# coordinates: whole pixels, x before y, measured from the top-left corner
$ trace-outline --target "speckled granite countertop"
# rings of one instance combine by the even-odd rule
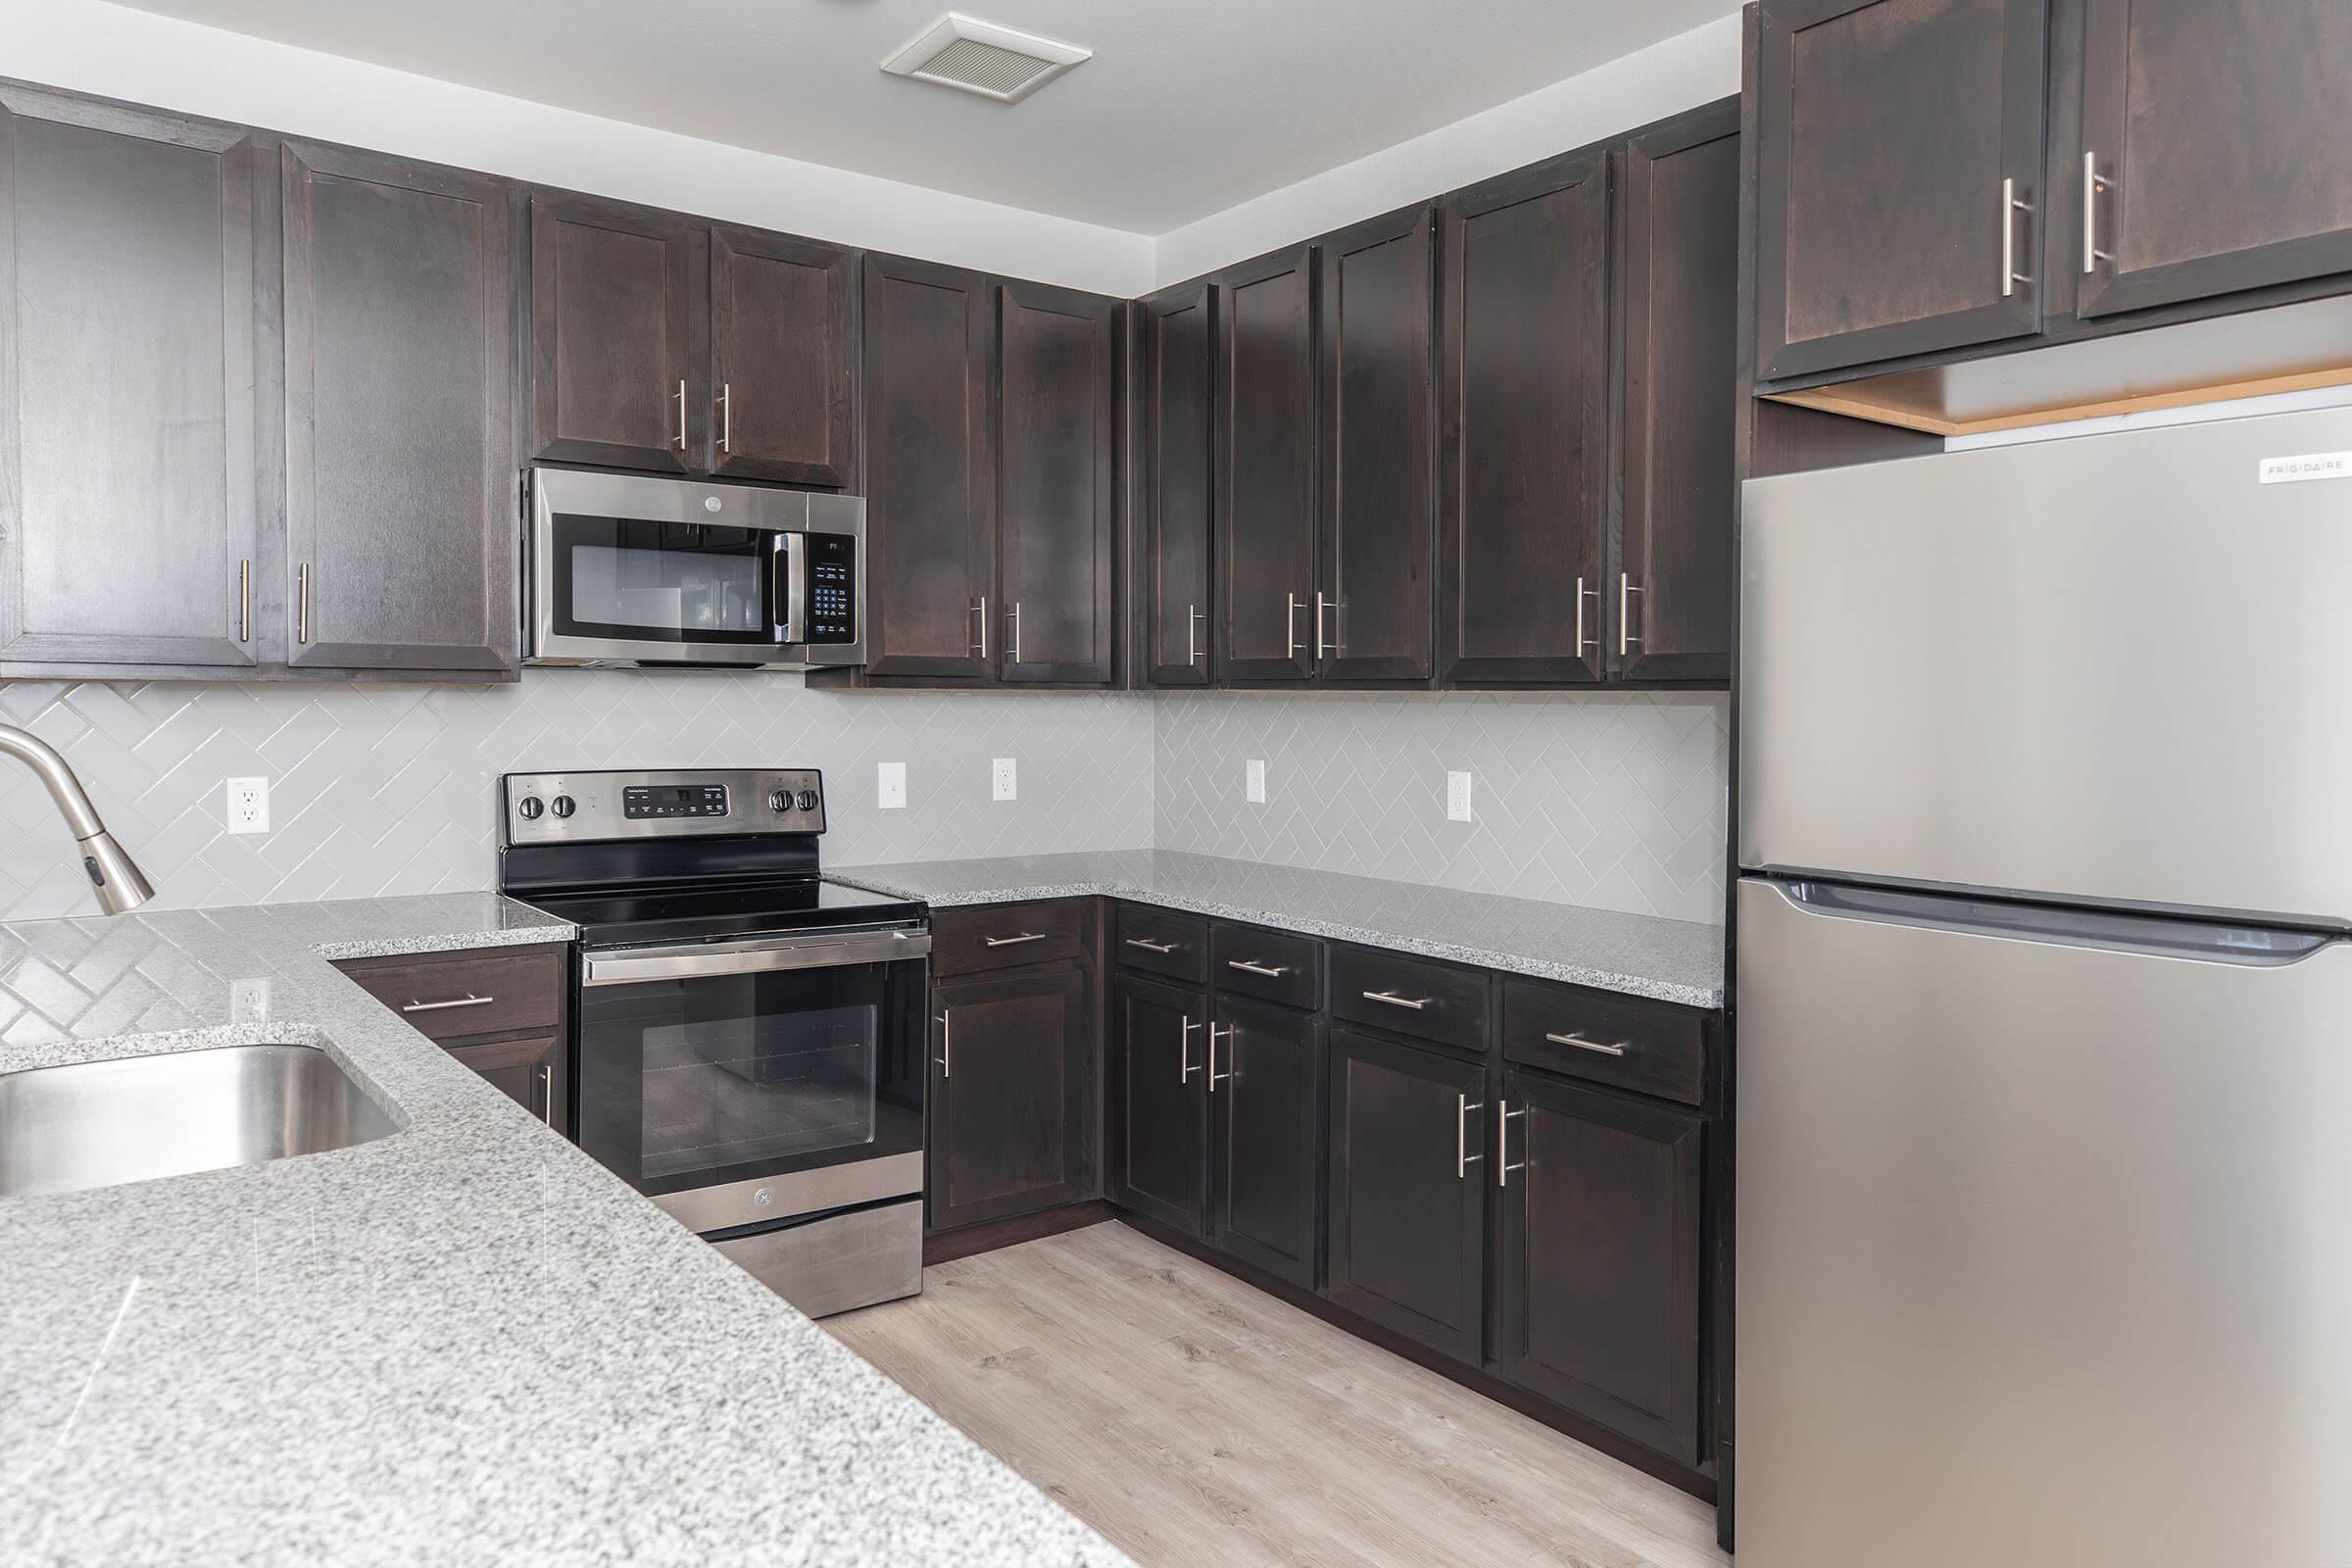
[[[489,894],[174,912],[0,926],[0,1070],[270,1038],[324,1046],[406,1128],[352,1150],[74,1194],[0,1200],[0,1565],[1119,1565],[1124,1557],[785,1303],[328,967],[321,955],[352,956],[565,939],[570,929]],[[229,1026],[232,982],[270,981],[271,1022]]]
[[[1184,853],[1145,850],[826,868],[829,879],[940,906],[1102,895],[1709,1008],[1723,1005],[1724,932],[1719,926]]]

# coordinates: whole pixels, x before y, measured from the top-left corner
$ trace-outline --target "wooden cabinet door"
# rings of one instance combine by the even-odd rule
[[[1329,1149],[1328,1297],[1336,1303],[1473,1365],[1481,1361],[1485,1264],[1484,1221],[1486,1170],[1485,1070],[1480,1063],[1337,1027],[1329,1031]]]
[[[1142,303],[1139,392],[1144,404],[1142,415],[1142,558],[1136,565],[1146,580],[1140,600],[1147,622],[1147,680],[1153,686],[1205,686],[1213,677],[1212,560],[1214,286],[1203,281],[1151,297]]]
[[[1092,1090],[1088,973],[1080,963],[1062,963],[934,986],[928,1139],[928,1224],[939,1230],[1085,1200],[1092,1186],[1090,1137]]]
[[[2046,49],[2045,0],[1763,0],[1758,70],[1757,377],[1764,380],[2031,334],[2039,326],[2038,254],[2047,203],[2041,190]]]
[[[1121,974],[1113,982],[1111,1025],[1107,1037],[1108,1102],[1106,1136],[1109,1157],[1105,1191],[1111,1200],[1196,1236],[1207,1234],[1208,1114],[1206,1088],[1206,1000],[1202,993]]]
[[[1315,654],[1325,680],[1426,682],[1432,674],[1437,483],[1434,339],[1434,210],[1417,207],[1359,224],[1322,243],[1320,285],[1322,568],[1313,611]]]
[[[1441,675],[1461,683],[1556,685],[1597,682],[1603,677],[1603,579],[1610,478],[1610,362],[1608,321],[1609,161],[1600,149],[1588,149],[1546,161],[1449,197],[1444,213],[1444,443],[1440,612]]]
[[[1002,599],[1000,676],[1009,682],[1105,683],[1111,679],[1115,616],[1112,597],[1116,486],[1113,459],[1115,408],[1113,363],[1119,300],[1038,284],[1002,279],[995,285],[998,310],[998,574]]]
[[[1230,681],[1303,682],[1314,676],[1313,618],[1317,571],[1317,453],[1314,246],[1309,245],[1235,269],[1221,278],[1218,546],[1221,597],[1222,674]]]
[[[287,661],[294,665],[491,674],[514,671],[519,656],[516,600],[519,501],[512,436],[513,309],[517,293],[514,195],[504,180],[348,149],[289,142],[280,155],[284,242]]]
[[[1321,1024],[1316,1014],[1220,994],[1208,1037],[1207,1087],[1214,1147],[1211,1242],[1222,1250],[1308,1290],[1315,1286],[1320,1215]]]
[[[1739,104],[1735,98],[1704,108],[1635,138],[1626,154],[1623,320],[1622,520],[1620,555],[1602,611],[1615,672],[1626,678],[1721,681],[1729,679],[1734,588],[1732,567],[1738,329]]]
[[[996,667],[995,472],[989,395],[993,355],[987,280],[979,273],[901,258],[867,255],[864,265],[864,453],[867,506],[867,673],[981,681]]]
[[[2337,0],[2265,0],[2222,6],[2207,0],[2087,0],[2082,54],[2082,115],[2081,187],[2057,193],[2076,242],[2053,261],[2081,270],[2077,312],[2093,317],[2352,270],[2352,164],[2340,156],[2344,88],[2352,76],[2352,8]]]
[[[704,229],[688,217],[586,197],[542,194],[531,199],[531,295],[534,428],[528,449],[540,460],[667,471],[688,470],[703,437],[705,358],[689,338]]]
[[[446,1048],[450,1055],[556,1130],[571,1137],[565,1041],[560,1036],[544,1036],[483,1044],[454,1045]]]
[[[813,486],[847,487],[855,474],[853,394],[856,343],[857,255],[850,249],[788,236],[721,226],[710,229],[710,338],[709,394],[713,398],[704,462],[710,473]]]
[[[0,85],[0,673],[27,664],[250,666],[256,662],[263,509],[257,498],[257,377],[256,327],[255,179],[265,165],[245,130],[11,85]]]
[[[1702,1120],[1694,1113],[1514,1070],[1507,1074],[1502,1142],[1499,1370],[1505,1378],[1688,1464],[1699,1462],[1699,1311]]]

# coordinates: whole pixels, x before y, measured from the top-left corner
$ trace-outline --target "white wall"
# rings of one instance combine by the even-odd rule
[[[1547,87],[1170,231],[1156,240],[1155,286],[1173,283],[1379,213],[1450,190],[1740,91],[1740,28],[1737,7],[1719,20]]]
[[[0,74],[182,112],[842,242],[1124,296],[1143,292],[1151,284],[1152,241],[1146,236],[612,121],[90,0],[0,0]]]

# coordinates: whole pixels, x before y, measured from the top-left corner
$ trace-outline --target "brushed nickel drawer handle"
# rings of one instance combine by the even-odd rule
[[[983,936],[984,946],[992,949],[1025,944],[1046,940],[1048,933],[1025,933],[1007,937]]]
[[[1548,1042],[1614,1056],[1625,1056],[1631,1042],[1610,1044],[1592,1040],[1579,1034],[1546,1033],[1544,1038]]]
[[[495,1002],[495,996],[477,996],[469,994],[464,998],[431,1002],[413,1001],[401,1006],[400,1010],[405,1013],[425,1012],[489,1004]]]
[[[1432,999],[1408,999],[1390,992],[1363,991],[1360,996],[1364,999],[1417,1011],[1425,1009]]]
[[[1172,943],[1160,943],[1140,937],[1124,938],[1124,945],[1163,956],[1171,954],[1178,950],[1180,945]]]
[[[1228,959],[1228,967],[1267,978],[1280,978],[1291,972],[1289,966],[1268,966],[1252,960]]]

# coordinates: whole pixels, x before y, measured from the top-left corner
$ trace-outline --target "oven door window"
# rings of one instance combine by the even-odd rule
[[[583,988],[580,1008],[580,1141],[583,1148],[651,1196],[781,1175],[870,1157],[915,1152],[921,1147],[921,962],[879,963]]]
[[[552,596],[557,630],[564,635],[623,641],[773,645],[780,635],[775,621],[778,534],[764,530],[558,514],[553,519]]]

